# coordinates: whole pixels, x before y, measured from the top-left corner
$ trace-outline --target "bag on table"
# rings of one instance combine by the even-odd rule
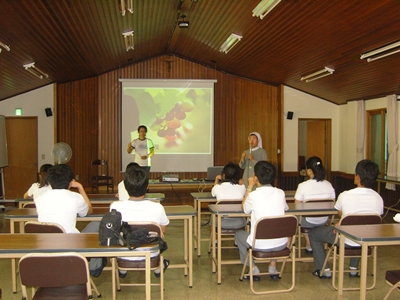
[[[99,244],[103,246],[111,246],[119,244],[121,227],[122,216],[120,212],[117,211],[113,208],[112,211],[105,214],[102,218],[100,222],[99,229]]]

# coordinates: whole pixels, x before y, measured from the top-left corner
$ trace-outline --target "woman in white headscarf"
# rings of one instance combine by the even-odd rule
[[[262,140],[260,134],[257,132],[251,132],[248,137],[249,149],[245,150],[242,154],[241,159],[239,163],[240,168],[244,169],[243,180],[247,189],[248,183],[248,178],[254,176],[254,167],[257,162],[262,160],[267,161],[267,155],[266,151],[262,147]]]

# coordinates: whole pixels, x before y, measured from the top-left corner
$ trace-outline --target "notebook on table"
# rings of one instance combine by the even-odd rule
[[[212,167],[208,167],[207,170],[207,174],[206,181],[210,181],[214,182],[217,175],[220,175],[224,167],[222,166],[214,166]]]

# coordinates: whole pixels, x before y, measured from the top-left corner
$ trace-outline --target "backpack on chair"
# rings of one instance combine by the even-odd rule
[[[99,244],[103,246],[111,246],[119,244],[121,227],[122,217],[121,213],[112,208],[112,211],[105,214],[102,218],[100,222],[99,229]]]

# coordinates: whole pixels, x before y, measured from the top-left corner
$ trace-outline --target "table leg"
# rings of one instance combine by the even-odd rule
[[[214,214],[212,214],[212,230],[211,228],[212,236],[212,273],[215,273],[216,271],[216,262],[215,264],[216,256],[215,237],[215,231],[213,229],[216,225],[216,215]]]
[[[192,237],[192,230],[193,226],[192,221],[192,217],[190,217],[188,221],[189,226],[188,224],[189,231],[188,229],[189,235],[189,248],[188,246],[189,252],[189,288],[192,288],[193,284],[193,259]]]
[[[188,220],[186,219],[182,220],[184,221],[184,261],[187,265],[187,267],[184,268],[184,275],[186,276],[188,275],[188,230]]]
[[[17,282],[16,275],[16,259],[12,258],[14,259],[11,259],[12,275],[12,290],[14,294],[17,293],[17,284],[16,280]]]
[[[202,240],[201,231],[201,212],[202,202],[199,200],[197,203],[197,253],[199,258],[201,255],[201,238]]]
[[[361,262],[361,266],[360,291],[360,298],[361,300],[365,300],[366,298],[366,291],[367,263],[368,247],[367,243],[363,243],[362,246]],[[373,275],[376,276],[376,274]]]
[[[146,252],[145,255],[145,267],[146,265],[145,272],[145,277],[146,287],[145,285],[146,293],[146,300],[150,300],[151,298],[151,289],[150,272],[150,252]]]
[[[218,278],[218,284],[221,284],[222,279],[221,270],[222,269],[221,262],[222,247],[221,234],[221,214],[218,214],[218,221],[217,228],[218,226],[217,233],[217,243],[218,251],[217,258],[218,264],[217,268]]]
[[[339,261],[338,280],[338,292],[340,296],[343,295],[343,289],[344,271],[344,255],[345,243],[345,239],[344,235],[341,235],[340,240],[339,257]]]
[[[197,213],[194,217],[194,249],[197,249],[198,239],[198,235],[197,237],[198,231],[197,225],[198,215],[197,201],[198,200],[194,199],[193,207]]]
[[[112,259],[111,257],[112,271],[112,299],[115,300],[116,300],[116,268],[116,259],[118,258],[113,257]]]

